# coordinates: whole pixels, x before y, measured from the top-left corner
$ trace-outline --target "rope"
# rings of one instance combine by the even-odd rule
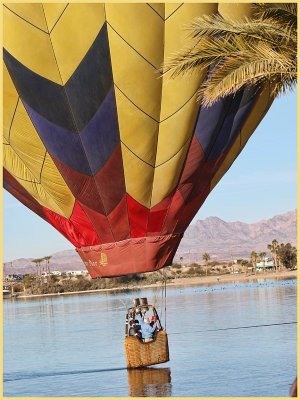
[[[164,320],[165,318],[164,328],[166,331],[166,323],[167,325],[166,316],[166,292],[167,294],[166,287],[166,275],[164,270],[160,271],[157,271],[162,275],[163,279],[162,287],[161,300],[161,304],[160,317],[160,321],[162,321],[162,311],[164,306]]]
[[[164,323],[165,330],[167,329],[167,325],[166,314],[166,298],[167,294],[166,287],[166,277],[164,272],[164,288],[165,298],[164,296],[165,304],[165,310],[164,308],[165,314],[165,325]]]
[[[163,310],[162,312],[163,308],[163,285],[162,288],[161,297],[161,301],[160,316],[160,321],[162,321],[162,314]]]
[[[244,329],[255,328],[264,327],[277,326],[286,325],[297,324],[297,321],[294,321],[290,322],[286,322],[269,324],[253,325],[249,326],[231,327],[214,329],[202,330],[197,331],[193,331],[193,333],[197,333],[214,332],[220,331],[235,330]],[[169,335],[176,335],[185,334],[186,336],[186,332],[173,332],[168,334]]]

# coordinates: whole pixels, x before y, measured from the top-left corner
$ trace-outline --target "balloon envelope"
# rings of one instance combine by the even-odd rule
[[[22,4],[6,3],[4,7],[4,187],[26,206],[52,225],[74,244],[92,277],[119,275],[156,270],[170,264],[185,230],[207,196],[238,155],[271,104],[272,100],[267,89],[258,94],[249,89],[220,101],[210,108],[201,108],[196,100],[196,92],[206,73],[179,77],[173,80],[160,76],[159,70],[165,59],[186,45],[186,33],[183,28],[196,16],[220,12],[236,20],[250,14],[250,4],[150,4],[42,3]]]

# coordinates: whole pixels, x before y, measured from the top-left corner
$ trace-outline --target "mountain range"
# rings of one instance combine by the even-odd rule
[[[211,260],[226,261],[242,258],[249,258],[251,251],[262,252],[264,251],[268,253],[267,245],[275,238],[280,243],[290,243],[296,246],[297,236],[297,212],[294,210],[273,217],[267,220],[262,220],[251,224],[238,221],[234,222],[226,222],[217,217],[209,217],[203,220],[198,220],[189,226],[183,238],[175,256],[174,262],[178,262],[181,258],[181,262],[185,263],[197,261],[202,263],[202,255],[206,252],[210,254]],[[78,255],[75,250],[65,250],[53,254],[50,262],[51,270],[58,270],[62,271],[75,270],[84,270],[85,266]],[[18,274],[30,273],[35,271],[35,264],[31,262],[34,257],[17,259],[5,264],[4,275],[13,273]]]
[[[212,260],[226,261],[243,258],[249,258],[252,251],[261,252],[268,252],[267,246],[274,238],[280,243],[290,243],[296,246],[297,238],[297,212],[294,210],[275,216],[271,219],[259,221],[251,224],[238,221],[234,222],[226,222],[217,217],[209,217],[203,220],[199,220],[189,226],[182,240],[174,259],[175,262],[181,257],[188,262],[195,261],[201,261],[203,253],[208,252]]]

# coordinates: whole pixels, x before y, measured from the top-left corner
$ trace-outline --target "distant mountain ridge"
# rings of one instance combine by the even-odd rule
[[[231,259],[244,258],[248,258],[252,250],[259,252],[264,251],[268,253],[267,244],[271,243],[272,239],[277,239],[279,243],[285,243],[289,242],[296,246],[297,234],[297,212],[294,210],[273,217],[267,220],[262,220],[255,223],[248,224],[240,221],[232,222],[226,222],[217,217],[209,217],[203,220],[199,220],[189,226],[182,240],[175,257],[174,262],[178,261],[182,256],[184,262],[202,261],[202,254],[206,252],[210,254],[212,260],[226,261]],[[61,251],[53,254],[50,262],[51,270],[58,270],[62,271],[73,270],[85,270],[85,266],[75,250]],[[6,262],[4,274],[13,273],[29,273],[35,271],[35,264],[31,262],[34,258],[23,258],[12,261],[12,266]]]
[[[238,221],[234,222],[226,222],[217,217],[209,217],[203,220],[199,220],[195,223],[189,226],[183,238],[176,254],[175,261],[180,257],[187,258],[190,253],[191,261],[201,260],[203,252],[208,252],[213,259],[226,260],[241,258],[249,258],[251,251],[261,252],[264,251],[268,252],[267,246],[274,238],[280,243],[285,243],[289,242],[296,246],[297,236],[297,212],[294,210],[273,217],[267,220],[263,220],[249,224]]]

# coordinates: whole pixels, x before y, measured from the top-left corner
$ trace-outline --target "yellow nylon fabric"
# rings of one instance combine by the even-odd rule
[[[165,5],[162,3],[148,3],[149,8],[150,7],[157,12],[162,19],[165,19]]]
[[[41,181],[43,184],[36,180],[34,176],[21,159],[10,146],[4,146],[4,158],[3,158],[5,167],[16,179],[40,204],[65,217],[69,218],[73,209],[74,199],[70,192],[68,196],[65,196],[66,193],[62,193],[58,183],[51,185],[51,193],[47,192],[49,181],[46,185],[43,183],[49,179],[49,170],[48,166],[53,163],[47,154],[45,161],[45,167],[41,172]],[[54,188],[57,192],[57,196],[55,197]],[[51,173],[56,170],[50,168]],[[58,175],[54,173],[56,179]]]
[[[106,4],[106,13],[108,24],[108,32],[114,82],[116,86],[116,99],[121,142],[126,145],[126,154],[122,153],[125,178],[127,192],[137,201],[147,207],[153,206],[159,202],[174,189],[177,184],[188,148],[187,144],[191,139],[199,106],[195,100],[195,93],[203,76],[195,75],[189,78],[189,85],[186,84],[186,78],[180,77],[174,80],[166,78],[161,78],[159,70],[166,58],[184,45],[186,34],[183,29],[184,25],[192,19],[202,13],[209,13],[217,11],[217,6],[213,4],[165,4],[163,10],[162,5],[144,4]],[[158,167],[165,163],[164,168],[156,168],[150,173],[151,167],[145,163]],[[139,175],[139,183],[132,183]],[[156,178],[149,182],[151,175]],[[144,28],[151,25],[151,29]],[[138,158],[134,163],[134,157]],[[129,148],[130,157],[127,153]],[[150,191],[148,187],[150,182]],[[138,116],[137,120],[133,119]]]
[[[171,15],[177,11],[175,10],[177,10],[185,4],[175,3],[166,3],[165,6],[165,19],[171,18],[170,17]]]
[[[3,92],[4,96],[3,109],[3,136],[8,142],[9,138],[9,133],[14,114],[19,98],[19,97],[5,65],[4,63],[3,68]]]
[[[225,2],[219,4],[218,9],[219,13],[225,18],[230,18],[231,20],[240,21],[244,19],[245,17],[249,17],[252,15],[253,11],[253,3],[229,3]]]
[[[126,190],[128,194],[129,194],[143,205],[146,207],[150,207],[150,201],[152,189],[152,185],[154,173],[154,168],[142,161],[123,145],[121,146],[124,166],[124,169],[126,165],[125,176]],[[140,194],[139,195],[139,201],[131,195],[136,193]],[[130,179],[127,179],[129,175]]]
[[[122,150],[124,173],[127,193],[144,206],[149,207],[151,196],[156,154],[157,137],[160,114],[161,81],[158,69],[163,61],[163,45],[164,23],[160,16],[147,4],[106,4],[106,13],[108,25],[108,34],[111,57],[113,77],[115,85],[116,99],[121,142],[123,143]],[[151,29],[145,28],[151,25]],[[120,60],[127,60],[121,63]]]
[[[19,17],[6,8],[4,6],[3,13],[3,28],[4,36],[3,43],[6,50],[25,66],[34,72],[56,83],[61,84],[61,81],[49,35],[47,32],[42,31]],[[44,15],[42,7],[38,3],[31,6],[31,12],[40,16]],[[20,5],[15,4],[16,8]],[[22,3],[20,6],[24,6]]]
[[[136,156],[154,167],[155,165],[155,151],[149,151],[149,149],[156,148],[158,129],[159,124],[150,118],[137,108],[116,88],[115,92],[116,96],[116,101],[118,105],[118,114],[119,128],[122,133],[122,139],[123,144],[134,152]]]
[[[31,3],[6,3],[4,7],[7,8],[17,15],[21,19],[26,20],[27,22],[44,31],[48,33],[48,28],[46,22],[42,4],[36,3],[37,4]]]
[[[250,15],[250,4],[186,3],[182,4],[134,3],[121,4],[117,3],[61,3],[29,4],[15,3],[4,7],[4,48],[28,68],[45,78],[61,85],[66,84],[86,54],[106,20],[110,50],[125,179],[127,193],[145,207],[154,207],[177,187],[193,134],[199,106],[196,100],[196,93],[205,73],[180,76],[170,80],[167,74],[162,78],[159,70],[165,60],[186,45],[187,33],[184,28],[197,16],[219,12],[223,15],[237,20]],[[43,205],[67,217],[71,215],[75,200],[47,152],[28,116],[7,71],[4,66],[4,135],[6,168],[11,172],[15,164],[19,182]],[[211,181],[211,190],[230,166],[245,144],[271,102],[266,90],[260,97],[220,168]]]
[[[52,160],[47,153],[45,148],[34,127],[21,101],[18,102],[12,113],[12,100],[17,99],[18,95],[11,81],[6,69],[4,67],[4,112],[5,130],[4,161],[4,166],[33,197],[42,205],[69,219],[72,212],[75,200],[73,196]]]
[[[56,23],[57,23],[62,16],[66,7],[68,7],[68,4],[62,3],[43,3],[44,12],[47,25],[47,29],[51,32]]]
[[[156,168],[154,178],[152,195],[151,204],[152,206],[158,203],[169,194],[171,190],[177,186],[184,163],[189,146],[189,142],[187,142],[180,151],[167,162]]]
[[[86,54],[99,32],[105,21],[104,4],[98,4],[90,3],[74,4],[68,5],[61,17],[51,32],[51,41],[57,62],[58,67],[61,77],[62,85],[66,84]],[[48,4],[46,12],[50,11],[52,5]]]
[[[196,102],[196,92],[205,75],[197,73],[188,76],[188,85],[186,76],[180,76],[175,79],[169,79],[168,74],[162,78],[163,82],[161,97],[161,107],[160,122],[156,158],[156,166],[154,178],[151,202],[151,208],[158,203],[174,190],[178,183],[189,146],[189,144],[194,132],[194,128],[199,107],[199,103]],[[188,4],[186,3],[181,6],[178,5],[166,4],[166,18],[168,18],[165,23],[164,58],[165,61],[177,51],[186,46],[186,38],[187,34],[184,27],[196,17],[214,12],[218,9],[215,4]]]

